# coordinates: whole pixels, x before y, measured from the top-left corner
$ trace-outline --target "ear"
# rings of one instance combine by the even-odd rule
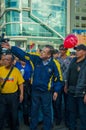
[[[83,51],[84,55],[86,55],[86,51]]]

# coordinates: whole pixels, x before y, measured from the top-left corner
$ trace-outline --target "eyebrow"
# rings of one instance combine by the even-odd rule
[[[8,60],[8,61],[12,59],[6,58],[3,60]]]

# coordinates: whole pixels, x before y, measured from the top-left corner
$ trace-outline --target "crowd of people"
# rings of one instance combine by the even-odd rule
[[[8,43],[4,43],[3,42],[2,47],[11,50],[6,54],[2,54],[0,58],[0,113],[0,130],[3,130],[4,125],[4,121],[5,121],[9,124],[10,130],[19,130],[19,109],[21,109],[23,114],[24,124],[29,126],[31,130],[37,130],[40,116],[42,115],[42,119],[41,119],[43,127],[42,129],[45,130],[52,130],[52,126],[55,122],[55,125],[60,125],[64,117],[64,120],[65,126],[70,130],[77,130],[77,120],[79,117],[80,123],[79,130],[86,130],[86,46],[83,44],[78,45],[73,49],[77,52],[68,56],[67,55],[67,48],[65,48],[63,44],[59,46],[59,50],[55,49],[50,45],[45,45],[45,47],[41,50],[39,55],[37,54],[33,54],[27,53],[15,46],[10,46],[10,44]],[[63,114],[62,110],[64,106],[64,112]]]

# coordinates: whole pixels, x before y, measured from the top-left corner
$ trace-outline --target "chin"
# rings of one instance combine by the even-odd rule
[[[41,59],[43,59],[43,56],[40,56]]]

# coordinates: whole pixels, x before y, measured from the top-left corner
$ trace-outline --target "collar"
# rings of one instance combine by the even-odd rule
[[[51,60],[51,58],[50,58],[45,61],[43,61],[43,65],[47,65]]]

